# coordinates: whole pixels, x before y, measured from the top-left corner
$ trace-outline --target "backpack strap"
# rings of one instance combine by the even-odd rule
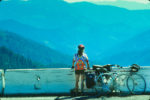
[[[81,59],[84,63],[85,65],[85,62],[86,58],[82,55]]]
[[[75,54],[75,61],[77,62],[79,59],[78,54]]]
[[[76,62],[80,59],[84,62],[84,64],[86,59],[82,54],[81,58],[79,58],[78,54],[75,54],[75,58]]]

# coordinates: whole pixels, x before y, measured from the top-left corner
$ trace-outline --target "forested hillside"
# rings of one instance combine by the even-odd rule
[[[38,63],[38,66],[42,67],[40,68],[47,67],[49,68],[54,67],[67,67],[71,64],[72,58],[70,56],[63,54],[59,53],[59,52],[54,50],[49,47],[47,47],[31,40],[29,39],[24,38],[14,33],[6,31],[2,31],[1,29],[0,34],[0,46],[4,46],[6,47],[15,53],[21,55],[26,58],[29,59],[30,59],[34,62]],[[56,66],[53,66],[54,65]]]
[[[18,69],[23,68],[36,68],[37,67],[36,64],[34,64],[31,60],[24,57],[18,54],[13,53],[12,51],[7,48],[3,46],[1,47],[0,48],[0,68],[5,69],[11,69],[20,68]]]

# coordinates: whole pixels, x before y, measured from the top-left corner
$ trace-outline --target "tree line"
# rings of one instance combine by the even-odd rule
[[[7,48],[3,46],[1,46],[0,49],[0,68],[3,69],[14,69],[18,68],[16,69],[29,68],[35,68],[36,64],[34,64],[31,60],[24,57],[18,54],[13,53],[12,51]]]

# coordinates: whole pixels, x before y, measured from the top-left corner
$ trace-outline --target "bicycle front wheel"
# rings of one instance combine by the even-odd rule
[[[143,76],[142,76],[138,74],[132,74],[132,75],[128,77],[127,82],[127,86],[131,93],[134,94],[141,94],[145,93],[146,89],[146,82]],[[130,84],[130,80],[133,80],[133,88],[131,88],[129,82]]]
[[[128,88],[127,85],[127,80],[129,76],[127,75],[129,74],[121,74],[117,75],[117,77],[115,79],[115,80],[114,84],[115,82],[114,87],[116,92],[121,96],[123,96],[131,94],[131,93]],[[133,84],[133,82],[133,80],[130,80],[130,83]],[[131,86],[130,84],[131,88],[133,88],[133,85]]]

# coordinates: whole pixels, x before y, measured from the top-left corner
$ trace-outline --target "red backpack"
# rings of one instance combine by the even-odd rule
[[[86,59],[83,55],[82,55],[80,58],[78,54],[75,54],[75,62],[76,62],[75,66],[75,70],[84,70],[86,65],[85,63]]]

